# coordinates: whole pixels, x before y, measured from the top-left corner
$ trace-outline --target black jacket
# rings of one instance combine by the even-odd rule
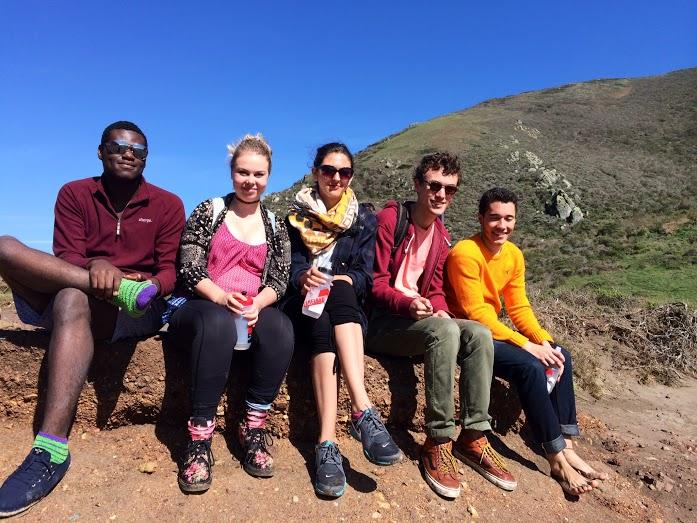
[[[352,280],[359,304],[363,304],[372,286],[372,277],[375,252],[375,237],[377,226],[377,220],[371,204],[364,203],[359,205],[358,217],[352,226],[338,238],[331,259],[334,275],[348,275]],[[309,253],[301,238],[299,231],[292,226],[286,217],[286,227],[290,238],[291,254],[290,282],[287,294],[300,294],[300,278],[311,266]],[[367,327],[367,321],[364,317],[363,328]]]

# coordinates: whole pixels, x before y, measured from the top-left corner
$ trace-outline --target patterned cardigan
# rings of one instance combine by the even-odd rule
[[[181,239],[177,262],[178,287],[183,288],[192,293],[196,285],[205,278],[210,278],[207,269],[208,257],[213,236],[218,229],[224,222],[227,209],[234,193],[231,193],[224,197],[225,205],[213,224],[213,199],[206,200],[196,207],[187,221]],[[273,289],[279,299],[284,296],[289,280],[290,258],[290,243],[287,230],[283,221],[272,216],[262,203],[261,214],[265,231],[267,246],[267,255],[262,274],[260,291],[267,286]]]

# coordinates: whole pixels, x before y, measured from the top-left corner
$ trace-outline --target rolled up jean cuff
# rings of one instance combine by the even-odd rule
[[[479,421],[466,424],[462,420],[461,425],[463,429],[478,430],[483,432],[492,430],[491,423],[487,420]]]
[[[561,451],[566,447],[566,443],[564,439],[563,435],[561,435],[549,442],[543,442],[542,447],[546,455],[547,454],[555,454]]]
[[[426,427],[425,431],[428,437],[435,438],[449,438],[454,439],[455,435],[455,428],[453,425],[452,427],[442,428],[430,428]]]
[[[570,424],[568,425],[560,425],[561,434],[568,437],[576,437],[580,435],[580,431],[577,424]]]

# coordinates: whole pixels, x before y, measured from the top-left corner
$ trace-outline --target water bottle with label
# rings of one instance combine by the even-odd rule
[[[311,289],[307,292],[302,309],[302,313],[315,319],[320,317],[325,306],[330,293],[331,282],[333,277],[333,273],[331,267],[321,266],[317,268],[325,277],[325,283]]]
[[[248,324],[248,320],[242,315],[235,315],[235,322],[237,338],[237,342],[233,350],[247,350],[251,345],[251,337],[252,329]],[[249,306],[253,304],[253,299],[247,296],[245,291],[241,293],[244,295],[244,300],[242,300],[242,304],[244,305],[243,312],[248,312]]]
[[[555,367],[547,367],[545,371],[547,386],[548,393],[551,393],[557,382],[559,374],[559,368]],[[559,345],[550,342],[550,346],[555,350],[561,352],[561,348]]]

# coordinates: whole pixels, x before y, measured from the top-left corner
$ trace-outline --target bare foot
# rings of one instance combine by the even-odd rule
[[[594,469],[577,454],[574,449],[567,447],[562,451],[569,465],[575,469],[586,478],[592,480],[606,480],[610,477],[606,472],[599,472]]]
[[[567,494],[574,496],[579,496],[592,490],[598,485],[596,480],[587,480],[568,463],[564,456],[563,451],[556,454],[547,456],[551,467],[551,477],[556,480]]]

